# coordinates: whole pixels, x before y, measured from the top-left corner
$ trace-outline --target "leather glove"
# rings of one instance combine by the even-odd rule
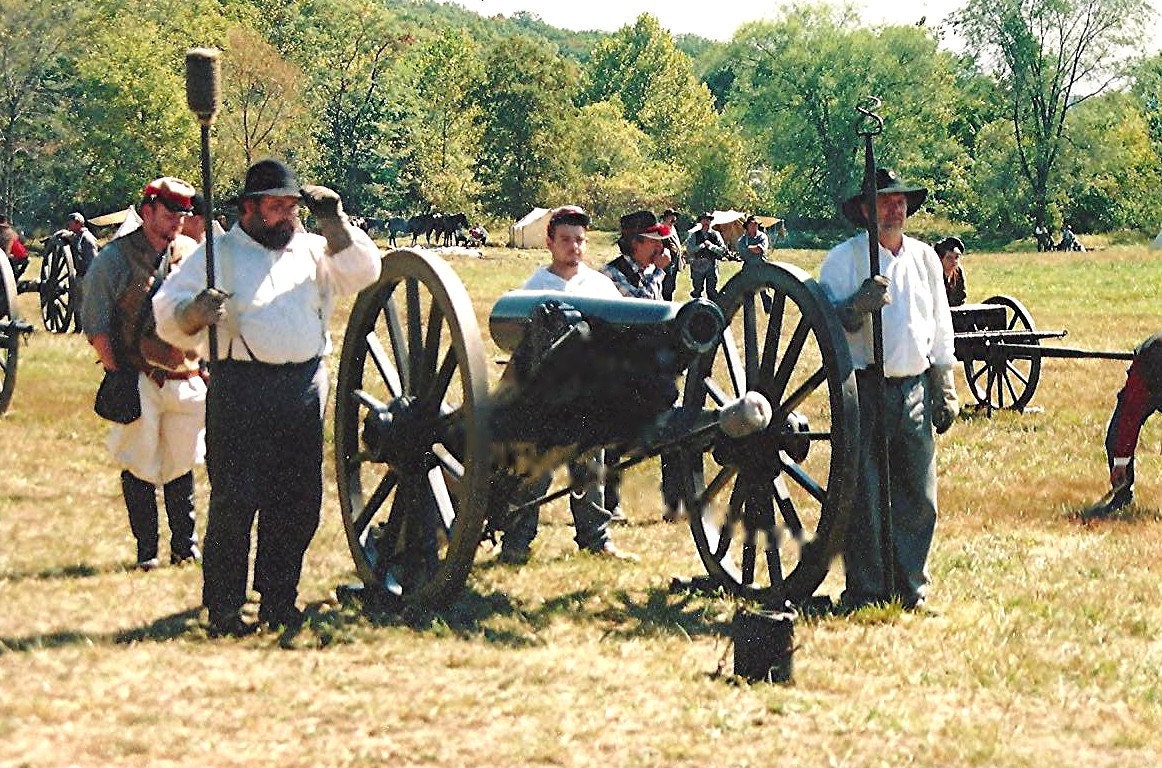
[[[875,277],[866,279],[851,298],[850,305],[855,312],[866,314],[878,311],[884,306],[890,303],[890,298],[887,293],[887,288],[889,283],[888,278],[882,275],[878,275]]]
[[[932,422],[937,434],[943,434],[952,426],[959,412],[960,408],[955,386],[952,366],[938,365],[932,365],[928,372],[930,387],[930,396],[932,404]]]
[[[317,221],[320,232],[327,241],[329,253],[334,254],[351,246],[353,241],[348,228],[351,226],[347,216],[343,209],[340,195],[326,186],[306,185],[300,191],[300,196]]]
[[[209,288],[203,290],[192,299],[179,305],[175,313],[175,318],[182,331],[188,335],[194,335],[206,327],[220,322],[226,315],[225,301],[232,295],[214,288]]]

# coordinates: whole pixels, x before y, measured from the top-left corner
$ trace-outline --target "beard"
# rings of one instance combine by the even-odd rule
[[[290,242],[296,232],[291,222],[283,222],[273,225],[269,225],[256,213],[243,229],[257,242],[269,249],[276,250],[281,250]]]

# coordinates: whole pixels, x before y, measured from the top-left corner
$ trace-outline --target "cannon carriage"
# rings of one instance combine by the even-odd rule
[[[38,293],[41,317],[45,328],[52,333],[65,333],[75,329],[79,330],[79,319],[76,314],[79,285],[71,242],[73,235],[68,229],[61,229],[43,240],[39,272],[37,279],[22,279],[28,267],[27,259],[21,267],[19,274],[14,272],[16,293]]]
[[[1078,359],[1107,359],[1128,360],[1133,358],[1133,352],[1097,351],[1042,345],[1043,340],[1065,338],[1066,330],[1038,330],[1031,314],[1021,301],[1009,296],[997,295],[976,304],[968,304],[952,308],[952,315],[956,358],[963,363],[968,388],[977,404],[989,413],[997,409],[1023,411],[1032,400],[1040,380],[1042,359],[1048,357]]]
[[[447,603],[461,589],[488,533],[525,505],[542,504],[569,492],[568,487],[532,500],[528,492],[547,472],[603,447],[622,452],[616,471],[665,453],[686,507],[695,546],[712,585],[774,605],[807,598],[819,586],[839,548],[854,487],[859,436],[854,374],[841,328],[817,283],[795,267],[766,263],[750,266],[725,285],[716,305],[700,300],[679,304],[515,292],[502,297],[491,313],[492,337],[512,357],[490,391],[484,344],[468,295],[452,268],[432,254],[402,248],[384,257],[382,279],[359,295],[348,323],[338,372],[334,432],[340,506],[354,565],[365,589],[389,598],[431,604]]]
[[[9,406],[15,389],[21,337],[32,331],[32,327],[20,318],[16,302],[17,298],[17,285],[15,276],[7,259],[0,258],[0,415],[4,414]]]

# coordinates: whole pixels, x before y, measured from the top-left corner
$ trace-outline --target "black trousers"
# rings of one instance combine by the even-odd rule
[[[278,616],[296,601],[303,558],[319,524],[322,495],[322,422],[328,387],[326,366],[318,359],[304,363],[279,365],[222,361],[214,365],[207,397],[207,468],[211,489],[203,565],[203,601],[213,622],[225,621],[240,611],[246,599],[251,527],[257,514],[257,549],[253,588],[261,594],[260,612]]]

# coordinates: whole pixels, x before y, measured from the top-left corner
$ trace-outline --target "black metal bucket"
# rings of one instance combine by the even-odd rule
[[[734,652],[734,674],[753,682],[787,683],[791,681],[793,673],[794,621],[796,614],[792,611],[756,611],[740,607],[733,616],[731,628]]]

